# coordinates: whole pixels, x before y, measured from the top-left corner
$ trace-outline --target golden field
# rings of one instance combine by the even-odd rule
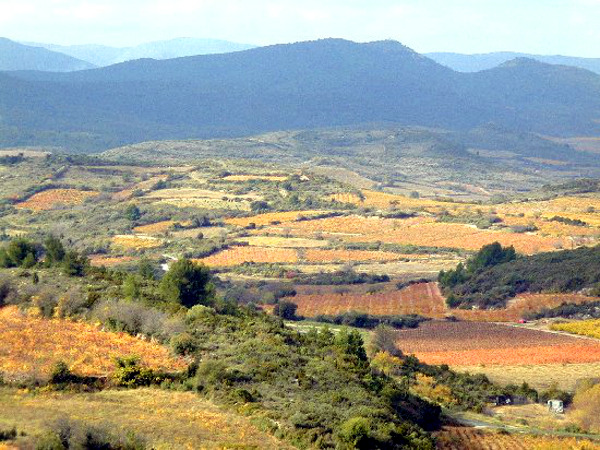
[[[97,196],[99,193],[95,191],[86,191],[74,189],[49,189],[33,195],[26,200],[15,205],[17,209],[30,209],[34,211],[40,211],[49,210],[59,206],[71,206],[78,205],[84,202],[86,199]]]
[[[56,362],[63,361],[67,363],[72,371],[79,375],[98,376],[106,376],[114,370],[114,358],[135,355],[139,356],[143,363],[151,367],[169,370],[183,369],[186,365],[182,360],[171,357],[168,349],[157,344],[144,341],[124,333],[103,332],[98,328],[87,323],[58,319],[50,320],[26,315],[14,307],[5,307],[0,310],[0,370],[8,379],[16,379],[39,376],[45,377]]]

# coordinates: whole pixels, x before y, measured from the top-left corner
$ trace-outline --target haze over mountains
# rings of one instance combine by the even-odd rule
[[[42,48],[22,44],[0,37],[0,70],[4,71],[23,70],[33,70],[46,71],[67,72],[94,68],[95,65],[83,60],[61,53]]]
[[[512,52],[497,52],[478,54],[466,54],[438,52],[440,53],[427,53],[426,56],[445,66],[460,72],[474,72],[491,69],[516,58],[527,58],[550,64],[572,66],[592,71],[596,73],[600,74],[600,58],[585,58],[555,55],[540,55]]]
[[[210,54],[227,53],[250,49],[256,47],[252,45],[213,39],[182,38],[151,42],[129,47],[115,47],[100,45],[73,45],[67,46],[51,44],[35,43],[29,44],[65,54],[88,62],[94,65],[102,67],[127,61],[144,58],[150,58],[159,60],[190,56]]]
[[[270,131],[381,123],[416,125],[454,130],[467,130],[492,122],[515,132],[533,132],[548,135],[598,135],[600,131],[600,76],[582,69],[551,65],[524,58],[514,60],[493,69],[476,73],[458,73],[394,41],[385,41],[361,44],[338,39],[323,40],[258,48],[234,53],[187,57],[161,61],[147,59],[127,62],[104,68],[70,73],[26,72],[8,72],[0,76],[1,145],[48,145],[89,150],[99,150],[131,143],[156,139],[181,139],[241,136]]]

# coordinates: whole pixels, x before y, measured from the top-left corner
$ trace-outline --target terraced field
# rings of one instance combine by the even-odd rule
[[[86,199],[97,196],[100,193],[93,191],[86,191],[74,189],[49,189],[33,195],[26,200],[15,205],[16,208],[21,209],[29,209],[35,211],[43,211],[52,209],[61,206],[71,206],[78,205],[84,202]]]

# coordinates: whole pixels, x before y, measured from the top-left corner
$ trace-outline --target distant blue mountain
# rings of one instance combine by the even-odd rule
[[[479,54],[470,54],[448,53],[441,52],[439,53],[429,53],[425,55],[442,65],[460,72],[474,72],[491,69],[516,58],[527,58],[550,64],[572,66],[592,71],[596,73],[600,74],[600,58],[586,58],[554,55],[538,55],[522,53],[508,52],[498,52]]]
[[[114,47],[99,45],[80,45],[64,46],[51,44],[35,43],[30,44],[75,57],[101,67],[137,59],[148,58],[162,60],[190,56],[225,53],[247,50],[256,47],[252,45],[236,43],[222,40],[189,38],[176,38],[176,39],[152,42],[130,47]]]
[[[26,45],[12,41],[6,38],[0,38],[0,71],[32,70],[43,71],[67,72],[94,68],[96,66],[88,62],[60,53],[43,48]]]

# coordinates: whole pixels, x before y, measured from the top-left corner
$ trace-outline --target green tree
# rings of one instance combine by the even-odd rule
[[[297,306],[295,303],[288,301],[283,300],[276,304],[273,311],[275,315],[287,320],[293,320],[297,318],[296,316]]]
[[[149,280],[154,280],[156,277],[155,273],[154,268],[150,260],[146,257],[142,257],[139,262],[138,269],[138,274],[143,278]]]
[[[125,279],[123,283],[123,293],[125,297],[131,300],[134,300],[140,297],[141,293],[141,289],[140,285],[136,276],[129,274]]]
[[[64,247],[61,241],[56,236],[51,235],[46,238],[44,242],[45,251],[46,255],[45,259],[47,265],[52,265],[63,261],[65,257],[66,252]]]
[[[32,267],[37,261],[37,250],[34,244],[25,239],[15,239],[8,244],[8,246],[0,251],[0,267]]]
[[[125,212],[126,217],[130,220],[132,221],[136,221],[140,219],[141,217],[141,213],[138,207],[134,204],[130,204],[127,208]]]
[[[63,261],[63,267],[66,274],[70,276],[81,276],[85,275],[86,269],[88,268],[89,262],[85,256],[80,254],[74,250],[66,252]]]
[[[184,258],[172,264],[167,273],[160,282],[160,289],[164,297],[171,302],[178,303],[186,307],[192,307],[198,304],[209,306],[214,305],[214,286],[211,282],[211,276],[209,268],[202,264],[196,264],[190,260]]]

